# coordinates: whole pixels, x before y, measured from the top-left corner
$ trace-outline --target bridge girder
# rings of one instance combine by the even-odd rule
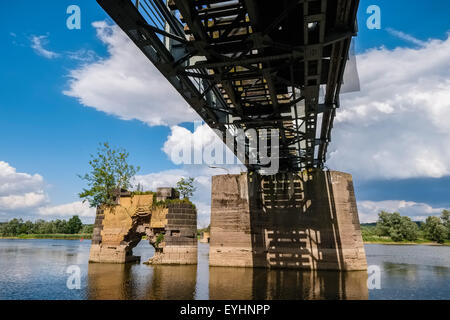
[[[280,134],[280,171],[297,171],[324,166],[334,120],[339,103],[339,94],[352,36],[356,35],[356,14],[360,0],[281,0],[277,1],[259,0],[170,0],[167,5],[161,0],[96,0],[210,127],[221,130],[223,140],[229,131],[255,129],[258,134],[266,134],[265,140],[270,140],[270,132],[262,129],[278,129]],[[249,149],[240,160],[251,169],[258,169],[258,165],[249,165]],[[232,151],[238,155],[236,144]]]

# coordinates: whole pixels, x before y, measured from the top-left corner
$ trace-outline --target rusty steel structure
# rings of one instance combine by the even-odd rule
[[[296,172],[307,169],[324,167],[334,119],[339,105],[339,96],[352,37],[357,34],[356,16],[360,0],[168,0],[97,0],[102,7],[211,128],[219,129],[223,133],[254,129],[260,139],[271,140],[270,132],[276,129],[279,135],[279,163],[281,172]],[[247,147],[245,153],[240,159],[250,170],[262,168],[262,164],[248,162],[250,151]],[[235,146],[233,152],[239,154]]]

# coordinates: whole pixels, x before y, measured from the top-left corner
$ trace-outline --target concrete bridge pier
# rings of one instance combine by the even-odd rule
[[[366,258],[361,234],[352,178],[349,174],[333,171],[314,170],[300,173],[282,173],[272,176],[260,176],[255,173],[243,173],[239,175],[229,175],[213,176],[212,183],[211,237],[210,244],[210,266],[217,266],[283,268],[318,270],[360,271],[367,269]]]

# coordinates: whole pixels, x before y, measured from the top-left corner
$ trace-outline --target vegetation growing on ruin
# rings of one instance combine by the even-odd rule
[[[164,241],[165,235],[162,233],[158,234],[158,235],[155,242],[155,247],[157,248],[161,242],[162,243]]]
[[[152,191],[135,191],[131,192],[132,197],[133,196],[142,195],[153,195],[155,198],[156,194],[156,193]]]
[[[193,196],[194,192],[196,191],[196,187],[194,187],[194,183],[195,179],[191,177],[190,177],[186,179],[185,178],[181,178],[177,183],[177,190],[181,195],[184,199],[188,199]]]
[[[185,199],[167,199],[162,201],[158,201],[154,200],[154,201],[153,204],[154,207],[167,207],[171,204],[188,204],[194,209],[196,209],[196,207],[189,199],[183,198]],[[154,196],[154,199],[156,198],[156,196]]]
[[[129,155],[124,149],[114,149],[110,147],[108,143],[102,143],[97,151],[97,155],[91,155],[91,161],[88,161],[92,171],[84,175],[79,175],[79,177],[87,182],[88,188],[84,189],[78,196],[85,201],[88,201],[91,207],[97,207],[101,205],[108,206],[114,206],[118,191],[125,189],[132,189],[131,180],[139,170],[139,167],[135,167],[127,162]]]

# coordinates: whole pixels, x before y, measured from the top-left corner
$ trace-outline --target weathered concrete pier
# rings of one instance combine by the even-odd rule
[[[210,266],[258,267],[275,268],[293,268],[315,270],[336,270],[345,271],[366,270],[367,266],[351,175],[334,171],[310,170],[299,174],[279,174],[275,176],[260,176],[253,173],[243,173],[239,175],[223,175],[213,177],[212,184],[211,237],[210,252]]]
[[[132,250],[141,240],[145,235],[155,250],[155,255],[146,263],[153,264],[197,264],[197,240],[196,236],[197,222],[197,215],[195,207],[187,201],[177,200],[179,196],[172,188],[159,188],[157,194],[135,194],[128,192],[121,192],[117,198],[117,204],[112,207],[97,209],[97,213],[90,253],[90,262],[105,263],[126,263],[140,260],[140,257],[133,256]]]

